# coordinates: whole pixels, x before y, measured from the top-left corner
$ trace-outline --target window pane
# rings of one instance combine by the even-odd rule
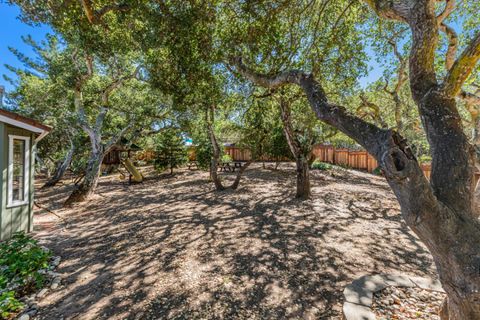
[[[12,189],[13,197],[13,201],[24,201],[24,190],[25,168],[25,141],[23,140],[14,139],[13,142],[13,185]]]

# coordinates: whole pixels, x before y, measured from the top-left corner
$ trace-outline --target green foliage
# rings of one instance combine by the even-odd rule
[[[11,313],[19,310],[22,305],[16,298],[17,295],[24,294],[29,292],[44,285],[45,279],[44,275],[39,272],[39,270],[47,268],[51,253],[38,246],[37,241],[21,232],[15,234],[11,239],[0,244],[0,304],[0,315],[5,318]]]
[[[382,171],[380,166],[379,166],[373,170],[372,173],[375,175],[380,175],[378,176],[382,175]]]
[[[5,289],[8,283],[14,282],[25,289],[36,287],[41,287],[45,278],[37,271],[48,266],[48,261],[51,255],[38,246],[37,241],[26,235],[22,232],[17,233],[9,240],[0,244],[0,265],[4,267],[0,274],[0,288]]]
[[[221,158],[221,162],[226,163],[231,163],[233,161],[232,157],[228,154],[224,154]]]
[[[209,140],[205,138],[206,139],[202,139],[194,140],[195,144],[195,151],[196,159],[198,167],[202,170],[209,170],[211,161],[211,158],[213,153],[213,149],[211,144]]]
[[[432,159],[431,156],[427,155],[423,155],[418,158],[418,162],[422,164],[431,163]]]
[[[330,170],[334,167],[331,164],[318,161],[314,161],[311,166],[311,169],[315,170],[319,170],[326,171]]]
[[[171,173],[173,173],[173,169],[178,167],[184,164],[188,161],[188,157],[187,150],[183,138],[178,130],[174,129],[167,129],[159,134],[155,140],[156,146],[156,150],[157,156],[154,162],[154,165],[156,169],[161,171],[169,168]]]
[[[212,155],[212,151],[213,149],[210,143],[208,142],[206,143],[202,143],[198,145],[197,144],[196,153],[196,159],[198,167],[203,170],[207,170],[209,169]]]
[[[0,318],[4,319],[8,318],[14,313],[19,311],[23,308],[23,304],[15,298],[15,292],[13,291],[5,291],[0,294]]]
[[[275,158],[279,159],[284,158],[291,159],[292,157],[291,151],[290,151],[287,140],[280,122],[278,121],[274,127],[270,129],[269,135],[269,139],[267,139],[264,151],[265,155],[269,156],[271,158]]]
[[[335,165],[338,167],[344,169],[352,169],[352,167],[348,164],[343,163],[339,163]]]

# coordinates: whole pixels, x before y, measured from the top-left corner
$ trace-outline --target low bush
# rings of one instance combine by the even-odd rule
[[[372,173],[376,175],[383,175],[382,170],[380,166],[379,166],[373,170]]]
[[[221,158],[221,162],[224,163],[231,163],[233,161],[232,157],[228,154],[224,154]]]
[[[39,271],[48,267],[51,253],[38,245],[37,241],[21,232],[15,234],[10,240],[0,243],[0,318],[7,318],[13,313],[17,312],[22,308],[23,304],[17,300],[19,297],[27,294],[43,286],[46,280],[44,275]]]
[[[327,171],[332,169],[333,168],[331,164],[326,163],[318,161],[314,161],[311,166],[312,169],[314,170],[318,170]]]

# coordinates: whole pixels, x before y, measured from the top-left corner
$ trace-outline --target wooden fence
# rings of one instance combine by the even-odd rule
[[[332,146],[320,145],[315,145],[313,149],[313,153],[316,160],[323,162],[330,163],[343,166],[347,166],[354,169],[367,170],[365,171],[372,172],[378,165],[376,159],[365,151],[360,151],[352,150],[344,148],[336,148]]]
[[[235,147],[228,146],[224,147],[224,153],[229,155],[234,161],[247,161],[251,160],[252,156],[252,154],[250,150],[249,149],[236,147]]]
[[[313,150],[316,160],[323,162],[331,163],[337,165],[343,165],[355,169],[365,170],[369,172],[373,172],[378,167],[378,163],[375,158],[366,151],[353,150],[342,148],[336,148],[332,146],[320,145],[316,145]],[[427,178],[430,178],[431,172],[431,164],[420,164],[421,168]]]
[[[362,150],[352,150],[344,148],[336,148],[332,146],[318,144],[320,145],[315,145],[312,151],[317,161],[319,161],[343,166],[347,166],[353,169],[366,170],[364,171],[372,172],[378,167],[378,163],[375,158],[366,151]],[[250,161],[252,156],[250,149],[228,146],[224,147],[225,154],[229,154],[233,161]],[[146,150],[137,153],[136,158],[140,160],[149,161],[153,160],[155,157],[155,152],[150,150]],[[288,158],[274,158],[265,156],[258,159],[261,161],[292,161]],[[421,167],[426,177],[430,179],[431,169],[431,164],[422,164]],[[194,145],[188,148],[188,156],[190,161],[194,161],[196,157]]]

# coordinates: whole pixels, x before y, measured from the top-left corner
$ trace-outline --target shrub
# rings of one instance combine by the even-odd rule
[[[327,171],[332,169],[332,165],[330,164],[318,161],[314,161],[311,166],[312,169],[314,170],[318,170]]]
[[[203,170],[209,170],[212,154],[212,148],[213,150],[211,143],[208,141],[203,141],[196,147],[195,151],[196,159],[198,167]]]
[[[23,304],[15,298],[15,292],[13,291],[6,291],[0,294],[0,318],[5,319],[10,317],[12,313],[18,312],[19,311],[23,308]]]
[[[380,166],[379,166],[375,168],[372,172],[374,175],[382,175],[382,171]]]
[[[10,313],[18,311],[23,305],[15,298],[21,295],[27,294],[33,290],[42,287],[45,281],[45,277],[39,270],[47,268],[51,253],[41,248],[35,240],[21,232],[15,234],[11,239],[0,244],[0,315],[4,318],[8,317]]]
[[[228,154],[224,154],[221,159],[221,162],[226,163],[231,163],[233,161],[232,157]]]
[[[154,165],[157,170],[162,171],[170,167],[170,173],[173,174],[173,169],[179,167],[187,162],[188,162],[188,154],[185,145],[184,140],[180,132],[172,129],[173,130],[168,130],[159,135],[155,141],[156,145],[156,158],[154,162]]]

